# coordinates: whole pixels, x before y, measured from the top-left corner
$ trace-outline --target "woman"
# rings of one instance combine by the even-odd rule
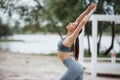
[[[59,57],[67,68],[68,69],[66,73],[62,76],[60,80],[83,80],[83,67],[77,62],[76,62],[78,59],[79,53],[78,55],[79,51],[79,41],[78,37],[80,32],[81,32],[83,26],[85,26],[85,25],[91,16],[94,12],[96,8],[95,4],[92,3],[76,20],[75,22],[71,23],[70,22],[67,26],[67,36],[59,41],[58,46],[58,53],[57,53]],[[71,52],[73,52],[75,57],[75,59],[74,61],[71,57]]]

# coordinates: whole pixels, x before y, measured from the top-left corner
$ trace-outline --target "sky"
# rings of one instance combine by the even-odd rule
[[[24,26],[24,21],[18,19],[21,17],[16,13],[15,13],[13,14],[12,15],[10,19],[12,20],[9,20],[9,24],[10,22],[11,24],[9,25],[13,26],[16,25],[14,24],[16,20],[20,20],[18,21],[22,24],[19,26]],[[31,6],[29,7],[33,7],[37,4],[33,1],[35,0],[20,0],[15,6],[24,5]],[[0,9],[0,18],[2,18],[3,23],[4,23],[8,22],[8,14],[7,16],[7,14],[3,12],[4,11]]]

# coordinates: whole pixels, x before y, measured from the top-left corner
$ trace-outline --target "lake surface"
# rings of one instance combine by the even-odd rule
[[[25,42],[4,42],[0,43],[0,48],[3,50],[8,50],[14,52],[29,54],[42,54],[40,53],[46,54],[53,53],[57,52],[57,44],[60,38],[58,35],[49,34],[45,35],[43,34],[23,34],[25,35],[21,34],[17,34],[15,35],[14,35],[10,37],[9,38],[9,39],[18,40],[22,40]],[[101,41],[102,47],[101,45],[101,50],[104,50],[110,46],[111,41],[111,37],[109,36],[103,36],[102,39],[102,43]],[[120,46],[118,44],[116,38],[115,40],[114,49],[113,49],[114,51],[119,52],[120,50]],[[88,48],[87,39],[88,38],[84,37],[84,48]],[[90,42],[92,42],[92,40],[90,37]]]

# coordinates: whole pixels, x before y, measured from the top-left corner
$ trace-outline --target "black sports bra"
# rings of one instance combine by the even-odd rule
[[[72,47],[74,46],[70,47],[67,47],[63,45],[63,40],[66,38],[62,38],[58,43],[58,51],[67,52],[72,52]],[[79,34],[83,31],[81,30]]]
[[[67,52],[72,52],[72,51],[71,47],[67,47],[63,45],[63,40],[66,38],[61,39],[58,43],[58,51]]]

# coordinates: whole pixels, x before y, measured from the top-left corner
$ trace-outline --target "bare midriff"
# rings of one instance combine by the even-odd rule
[[[58,55],[59,58],[63,61],[68,58],[71,57],[72,54],[70,52],[66,52],[58,51],[57,55]]]

